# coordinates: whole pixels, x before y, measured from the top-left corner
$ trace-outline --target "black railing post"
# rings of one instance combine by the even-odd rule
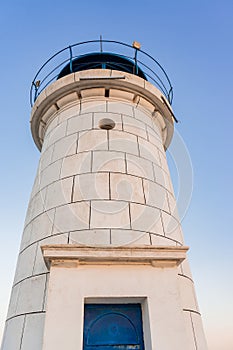
[[[133,74],[138,75],[138,69],[137,56],[138,50],[136,47],[135,52],[135,57],[134,55],[135,64],[135,73]]]
[[[73,71],[73,61],[72,52],[72,48],[73,47],[69,46],[70,58],[70,73],[74,72]]]

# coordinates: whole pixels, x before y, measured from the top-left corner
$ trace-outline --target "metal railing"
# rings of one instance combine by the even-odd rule
[[[147,53],[136,47],[122,42],[110,40],[103,40],[101,38],[98,40],[93,40],[80,42],[64,48],[56,53],[45,62],[36,74],[33,80],[30,91],[30,102],[32,106],[39,94],[51,83],[56,80],[64,67],[69,64],[70,68],[70,72],[72,72],[72,65],[74,60],[85,54],[98,53],[96,52],[107,53],[112,53],[124,58],[134,64],[135,69],[133,70],[132,74],[138,75],[139,69],[142,70],[148,81],[155,85],[166,97],[171,105],[172,104],[173,96],[173,89],[169,77],[159,62]],[[102,51],[106,45],[107,51]],[[92,50],[90,52],[91,46],[94,46]]]

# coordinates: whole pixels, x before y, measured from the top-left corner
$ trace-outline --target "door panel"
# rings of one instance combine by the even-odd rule
[[[133,349],[144,350],[142,325],[141,304],[86,304],[84,312],[84,345],[83,350],[111,350],[115,349],[128,350]]]

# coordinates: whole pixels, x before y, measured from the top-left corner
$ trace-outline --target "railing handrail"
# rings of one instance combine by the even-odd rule
[[[51,78],[52,73],[53,73],[65,63],[70,62],[70,66],[72,69],[72,64],[74,59],[82,55],[74,55],[73,50],[75,48],[82,45],[86,45],[94,43],[100,43],[100,52],[104,54],[103,47],[103,43],[115,44],[123,46],[132,49],[132,57],[118,52],[116,54],[124,58],[132,60],[134,63],[136,69],[134,73],[135,75],[138,71],[138,64],[142,66],[148,70],[148,74],[146,71],[142,70],[146,77],[150,79],[147,79],[155,84],[156,84],[161,91],[165,95],[168,100],[170,104],[172,104],[173,94],[173,88],[170,80],[166,72],[159,62],[155,59],[149,54],[139,48],[135,48],[134,46],[119,41],[111,40],[106,40],[100,39],[84,41],[70,45],[64,48],[57,52],[48,59],[41,67],[36,74],[33,80],[30,91],[30,102],[32,106],[38,96],[51,82],[57,78],[61,70]],[[44,68],[50,63],[57,57],[65,51],[68,51],[68,59],[61,58],[61,62],[54,67],[47,73],[45,72],[43,75]],[[155,66],[150,68],[147,64],[143,62],[142,58],[138,59],[138,53],[148,58]],[[112,53],[115,54],[116,50],[114,49]],[[91,53],[87,50],[86,55]],[[93,53],[98,51],[92,51]]]

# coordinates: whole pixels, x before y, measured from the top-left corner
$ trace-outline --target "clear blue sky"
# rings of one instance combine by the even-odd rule
[[[190,155],[194,174],[192,200],[183,221],[183,226],[186,243],[191,247],[189,256],[196,286],[196,290],[210,350],[233,350],[233,344],[233,280],[232,276],[233,260],[232,204],[233,192],[232,180],[233,176],[232,150],[233,114],[232,104],[233,94],[233,2],[229,0],[169,0],[165,1],[145,0],[140,2],[128,0],[109,1],[103,0],[94,1],[50,0],[31,1],[27,0],[1,1],[0,19],[1,55],[0,59],[1,99],[0,109],[1,121],[1,170],[0,174],[1,198],[0,306],[0,328],[2,329],[6,314],[27,205],[39,158],[39,154],[32,140],[29,127],[30,108],[28,95],[31,82],[37,70],[53,53],[70,44],[85,40],[98,39],[101,33],[104,38],[132,43],[133,39],[140,42],[143,49],[159,60],[168,73],[174,87],[174,101],[173,108],[180,123],[175,127],[183,139]]]

